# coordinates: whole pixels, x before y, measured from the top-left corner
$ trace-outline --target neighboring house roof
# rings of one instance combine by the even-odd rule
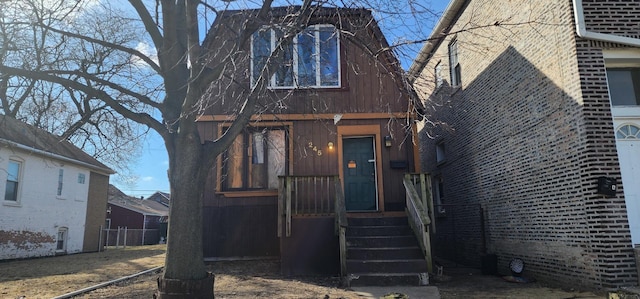
[[[157,202],[167,207],[169,207],[170,201],[170,194],[165,192],[157,191],[156,192],[147,198],[146,200]]]
[[[451,0],[435,27],[433,29],[431,34],[421,49],[416,58],[410,67],[408,73],[409,82],[414,82],[415,80],[420,74],[433,55],[438,46],[444,39],[448,35],[452,25],[457,19],[463,7],[470,0]]]
[[[165,217],[169,215],[169,211],[168,207],[162,204],[155,201],[151,201],[129,196],[125,194],[116,187],[110,184],[108,192],[108,203],[113,205],[133,211],[147,216],[156,216]]]
[[[81,165],[106,174],[114,174],[115,172],[68,141],[51,133],[5,115],[0,115],[0,143],[12,147],[16,147],[40,155]]]

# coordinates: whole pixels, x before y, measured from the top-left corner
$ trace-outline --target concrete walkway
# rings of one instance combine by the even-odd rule
[[[378,287],[353,287],[352,289],[357,292],[360,298],[373,299],[379,299],[387,294],[396,293],[407,295],[409,299],[440,299],[440,295],[437,287],[433,286],[400,286]]]

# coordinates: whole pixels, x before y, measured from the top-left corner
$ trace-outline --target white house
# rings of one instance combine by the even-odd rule
[[[47,132],[6,116],[0,114],[0,260],[75,253],[99,250],[100,226],[104,224],[107,199],[108,177],[115,172],[65,140]]]

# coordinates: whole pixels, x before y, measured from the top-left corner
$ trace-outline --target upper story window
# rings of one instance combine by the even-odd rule
[[[443,141],[436,143],[436,161],[438,164],[441,163],[445,162],[446,159],[445,154],[445,145]]]
[[[237,136],[232,144],[223,155],[222,191],[261,190],[270,189],[278,189],[278,176],[286,175],[287,155],[287,138],[286,127],[249,127],[244,132]]]
[[[640,68],[607,68],[607,77],[610,97],[612,106],[636,106],[640,105]]]
[[[441,86],[442,86],[444,79],[442,75],[442,66],[441,62],[438,62],[434,69],[435,85],[436,89],[437,89]]]
[[[451,81],[451,86],[456,87],[461,85],[461,69],[458,57],[458,40],[454,40],[448,45],[449,57],[449,62]]]
[[[9,160],[7,167],[7,177],[4,200],[12,202],[18,202],[18,190],[21,172],[22,164],[18,161],[13,160]]]
[[[283,61],[278,67],[267,85],[272,88],[335,88],[341,85],[340,70],[339,35],[335,27],[331,25],[313,25],[308,27],[294,38],[292,44],[284,45],[279,44],[284,34],[282,30],[277,28],[264,28],[255,33],[252,38],[251,80],[252,86],[257,81],[270,55],[276,47],[283,46]]]
[[[85,184],[85,174],[81,173],[79,173],[78,176],[78,184]]]
[[[58,180],[57,195],[60,196],[62,195],[63,189],[64,171],[63,169],[59,169]]]

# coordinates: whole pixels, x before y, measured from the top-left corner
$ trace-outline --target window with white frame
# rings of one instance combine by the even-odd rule
[[[461,85],[461,69],[459,61],[458,42],[455,38],[448,46],[449,56],[449,62],[451,82],[451,86],[457,87]]]
[[[619,139],[640,139],[640,128],[634,125],[630,124],[625,124],[618,128],[616,132],[616,138]]]
[[[630,68],[607,68],[606,72],[611,102],[612,106],[636,106],[640,105],[640,67],[634,67]]]
[[[68,228],[64,227],[58,229],[56,241],[56,252],[65,252],[67,247]]]
[[[267,84],[270,88],[333,88],[340,87],[341,82],[340,73],[340,43],[338,31],[333,25],[311,25],[294,37],[292,43],[285,45],[280,44],[284,35],[283,30],[278,28],[264,28],[255,33],[252,37],[251,81],[252,85],[258,80],[272,52],[278,47],[282,47],[282,62],[277,68]]]
[[[19,185],[21,173],[22,163],[18,161],[14,160],[9,160],[7,167],[7,176],[4,201],[13,202],[18,202],[19,198],[18,195],[19,189]]]
[[[60,196],[62,195],[63,187],[64,174],[64,170],[63,169],[59,169],[58,181],[57,190],[57,195]]]
[[[85,184],[85,174],[81,173],[79,173],[78,176],[78,184]]]

